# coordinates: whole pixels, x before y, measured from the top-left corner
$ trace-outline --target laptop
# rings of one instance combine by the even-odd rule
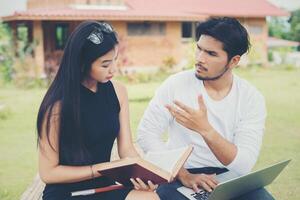
[[[220,182],[215,189],[211,193],[201,190],[196,193],[191,189],[183,186],[176,189],[186,197],[191,200],[221,200],[219,199],[225,200],[234,198],[254,190],[261,188],[270,184],[280,173],[287,165],[291,161],[290,159],[278,163],[260,170],[255,171],[243,176],[239,176],[233,172],[229,171],[222,174],[217,175],[216,179]]]

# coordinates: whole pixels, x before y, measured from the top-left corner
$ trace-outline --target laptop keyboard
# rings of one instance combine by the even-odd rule
[[[199,191],[199,192],[191,194],[192,198],[193,197],[197,200],[208,200],[208,198],[210,194],[209,192],[202,190]]]

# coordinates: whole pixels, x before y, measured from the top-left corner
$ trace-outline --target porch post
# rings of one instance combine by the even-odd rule
[[[14,56],[16,56],[17,58],[18,54],[18,44],[17,39],[18,41],[17,34],[17,26],[16,21],[13,21],[9,24],[11,25],[12,37],[13,46]]]
[[[33,38],[35,43],[34,58],[36,66],[36,72],[38,76],[44,76],[45,74],[44,69],[45,65],[44,48],[44,43],[43,32],[42,21],[33,21]]]

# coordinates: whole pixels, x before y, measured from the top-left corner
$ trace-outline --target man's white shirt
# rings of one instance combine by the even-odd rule
[[[246,81],[234,74],[232,87],[228,95],[219,101],[212,100],[207,93],[202,81],[196,78],[194,70],[188,70],[170,76],[156,91],[155,95],[150,102],[141,120],[137,130],[138,135],[137,139],[139,144],[144,151],[158,151],[166,149],[173,149],[192,144],[194,149],[191,155],[185,164],[185,168],[216,167],[224,167],[237,173],[242,175],[248,173],[254,166],[258,157],[262,141],[264,130],[266,114],[265,102],[264,98],[258,90]],[[235,158],[229,165],[225,166],[218,160],[209,148],[200,134],[190,130],[177,123],[169,112],[164,106],[168,104],[172,106],[175,99],[194,109],[199,109],[198,99],[198,95],[202,95],[207,109],[208,120],[213,127],[223,138],[236,145],[238,150]],[[167,131],[169,135],[168,141],[165,143],[162,139],[162,134]]]

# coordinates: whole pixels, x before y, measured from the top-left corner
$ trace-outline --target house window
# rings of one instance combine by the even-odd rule
[[[28,27],[24,24],[19,24],[17,27],[17,36],[18,40],[21,40],[26,43],[28,42]]]
[[[16,35],[17,37],[17,41],[18,53],[22,53],[21,52],[26,54],[27,53],[32,53],[31,43],[30,38],[30,31],[28,25],[24,23],[20,23],[22,24],[17,24]]]
[[[185,39],[191,40],[189,39],[196,39],[196,23],[192,22],[182,22],[181,26],[182,38],[182,39],[186,40]]]
[[[129,36],[138,36],[155,35],[165,35],[166,33],[166,23],[162,22],[137,22],[133,23],[127,23],[127,32]]]
[[[60,50],[64,49],[65,45],[67,41],[69,29],[69,25],[67,24],[57,24],[55,28],[55,44],[56,50]]]
[[[182,38],[191,38],[193,33],[192,32],[192,23],[190,22],[183,22],[182,25]]]
[[[250,34],[254,34],[258,35],[263,33],[263,26],[261,25],[248,25],[248,30]]]

